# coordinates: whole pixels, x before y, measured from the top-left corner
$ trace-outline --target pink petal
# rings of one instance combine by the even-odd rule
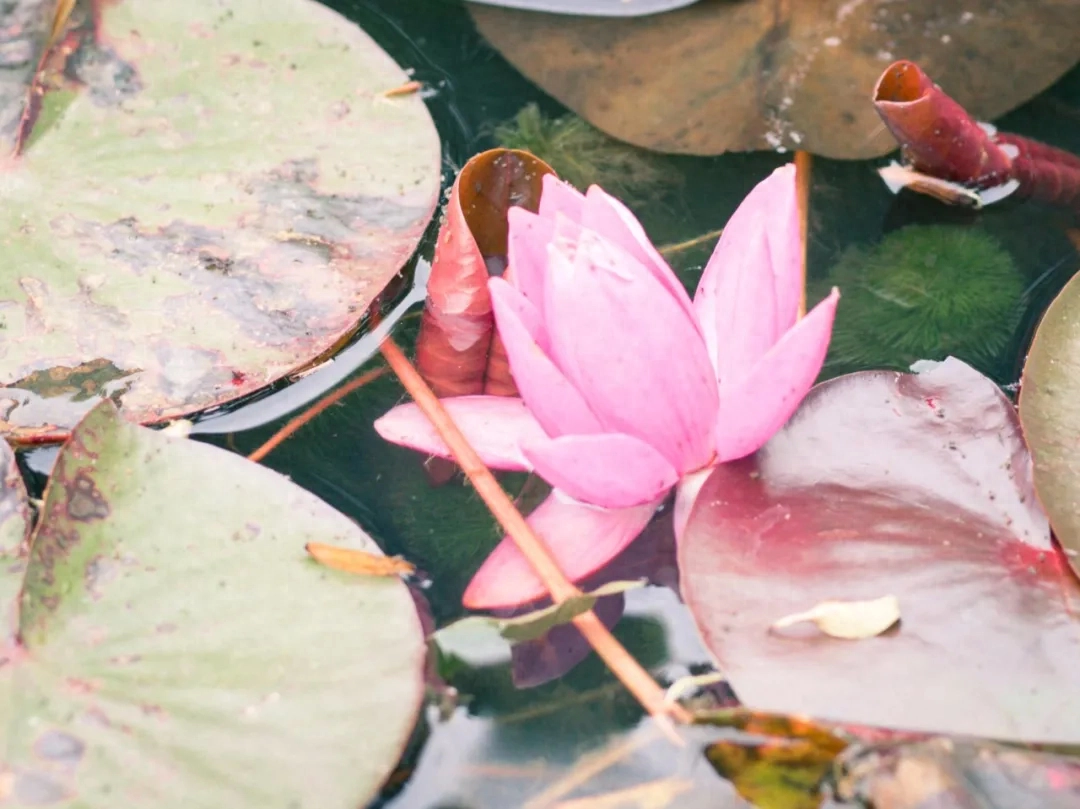
[[[650,445],[635,437],[618,433],[591,435],[570,435],[522,445],[523,454],[538,474],[553,486],[582,502],[609,508],[623,508],[653,501],[665,494],[679,480],[679,475],[666,458]]]
[[[648,523],[659,504],[660,500],[624,509],[602,509],[569,501],[554,491],[528,518],[528,522],[546,545],[560,568],[570,581],[580,581],[605,565],[634,540]],[[546,595],[547,591],[513,541],[507,536],[487,558],[470,583],[463,597],[463,604],[470,609],[496,609],[513,607],[533,601]]]
[[[558,241],[549,248],[550,271],[546,279],[545,314],[552,360],[581,393],[606,430],[636,436],[659,450],[681,475],[700,467],[711,458],[718,389],[703,339],[697,327],[674,297],[668,294],[656,277],[620,248],[587,229],[583,230],[572,261],[558,249]]]
[[[462,396],[442,399],[442,404],[487,466],[496,469],[528,471],[529,467],[520,449],[522,442],[534,443],[546,438],[546,434],[520,398],[493,396]],[[427,418],[414,403],[407,403],[393,408],[374,422],[375,430],[386,440],[432,455],[451,458],[451,453]]]
[[[554,218],[543,218],[521,207],[511,207],[508,212],[508,259],[509,281],[540,311],[543,303],[543,286],[547,260],[547,244],[551,242],[554,232]]]
[[[588,190],[581,222],[582,226],[593,230],[620,247],[654,274],[661,283],[695,321],[693,305],[685,288],[653,245],[642,226],[631,211],[618,200],[605,192],[599,186],[591,186]]]
[[[785,424],[809,390],[821,369],[828,346],[839,293],[834,287],[832,293],[788,331],[742,380],[731,386],[721,384],[717,436],[718,462],[734,460],[753,453],[762,446]]]
[[[729,220],[700,280],[694,302],[710,355],[721,383],[738,383],[796,321],[802,286],[802,262],[794,165],[787,165],[776,170],[752,190]]]
[[[540,217],[553,220],[557,212],[574,221],[580,222],[583,215],[585,197],[571,185],[560,180],[552,174],[547,174],[542,179],[542,190],[538,212]]]
[[[569,433],[591,433],[603,431],[600,423],[579,391],[554,364],[536,341],[535,334],[542,328],[533,322],[537,314],[529,302],[503,279],[493,278],[488,282],[499,333],[507,353],[513,377],[521,395],[536,420],[550,436],[560,436]]]

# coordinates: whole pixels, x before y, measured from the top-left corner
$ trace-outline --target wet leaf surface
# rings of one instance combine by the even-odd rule
[[[1080,758],[998,745],[990,742],[937,738],[920,742],[872,747],[852,747],[841,757],[837,791],[838,797],[878,809],[921,809],[932,806],[936,809],[1020,809],[1070,809],[1080,804]]]
[[[411,595],[399,580],[356,577],[326,569],[304,556],[304,543],[317,540],[378,554],[377,545],[347,518],[275,473],[211,446],[169,437],[126,423],[107,402],[89,413],[61,452],[48,488],[25,576],[5,567],[3,582],[23,581],[18,638],[6,638],[7,665],[2,669],[5,806],[74,802],[83,807],[141,806],[201,808],[287,806],[352,809],[372,798],[404,749],[422,698],[425,644]]]
[[[1035,483],[1038,496],[1048,514],[1056,536],[1066,549],[1066,555],[1074,570],[1080,571],[1080,445],[1076,442],[1080,431],[1080,286],[1080,276],[1074,276],[1048,308],[1040,323],[1026,360],[1022,380],[1019,409],[1023,429],[1035,463]]]
[[[311,0],[243,0],[222,6],[148,0],[101,3],[99,28],[81,3],[72,16],[64,50],[50,64],[43,107],[21,156],[0,166],[0,237],[7,263],[0,280],[0,433],[16,440],[55,439],[104,396],[118,402],[129,419],[149,422],[170,419],[250,394],[332,350],[354,331],[370,303],[412,253],[434,208],[439,186],[439,140],[420,96],[386,97],[384,92],[407,81],[405,73],[357,27]]]
[[[682,592],[706,642],[744,703],[753,709],[815,716],[823,719],[929,732],[966,733],[1012,740],[1080,741],[1080,714],[1071,709],[1073,674],[1080,665],[1080,587],[1049,538],[1046,520],[1033,495],[1030,463],[1013,407],[993,383],[957,360],[949,360],[913,374],[864,371],[815,387],[789,424],[753,457],[718,468],[701,491],[679,550]],[[813,626],[801,635],[792,627],[781,637],[766,630],[776,618],[822,601],[871,599],[893,593],[903,606],[903,620],[897,629],[856,643],[825,637]]]
[[[918,62],[957,101],[982,120],[997,117],[1048,87],[1076,62],[1080,22],[1073,0],[1053,0],[1033,5],[1022,0],[920,0],[898,6],[890,0],[797,0],[747,0],[743,2],[703,2],[661,15],[641,19],[613,20],[546,15],[473,4],[469,9],[481,33],[514,65],[547,92],[608,134],[633,144],[662,151],[706,155],[758,149],[805,149],[823,156],[848,159],[875,157],[896,148],[869,102],[878,77],[889,62],[901,57]]]

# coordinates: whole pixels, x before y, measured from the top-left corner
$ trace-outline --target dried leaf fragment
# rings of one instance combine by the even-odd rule
[[[415,572],[415,566],[399,556],[390,557],[373,554],[359,550],[312,542],[305,545],[305,550],[319,563],[331,568],[354,574],[370,576],[381,576],[410,575]]]
[[[771,629],[782,629],[798,623],[809,621],[815,623],[822,632],[831,637],[843,639],[864,639],[879,635],[897,623],[901,618],[898,598],[892,594],[877,599],[860,601],[824,601],[807,611],[786,616],[773,623]]]

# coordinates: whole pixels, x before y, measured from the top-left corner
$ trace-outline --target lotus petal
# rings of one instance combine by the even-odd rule
[[[764,355],[796,321],[802,288],[802,266],[795,169],[792,164],[776,170],[749,193],[728,222],[699,283],[694,303],[711,359],[722,384],[733,384],[744,378]]]
[[[717,436],[717,460],[724,463],[753,453],[762,446],[785,424],[812,386],[823,364],[830,338],[839,292],[835,289],[783,336],[743,379],[730,387],[721,383]]]
[[[520,398],[476,395],[441,399],[442,404],[486,465],[494,469],[528,471],[529,467],[520,449],[522,442],[534,443],[547,437],[543,429]],[[386,440],[432,455],[451,458],[450,451],[428,419],[415,403],[406,403],[393,408],[374,422],[375,430]]]
[[[536,420],[550,436],[557,437],[569,433],[591,433],[602,431],[601,424],[578,389],[564,375],[535,341],[527,323],[531,318],[529,303],[503,279],[493,278],[489,283],[499,334],[505,347],[514,379],[522,396]]]
[[[620,248],[587,229],[583,231],[572,261],[553,244],[549,249],[550,270],[546,280],[545,313],[553,361],[582,394],[607,431],[627,433],[648,442],[664,454],[680,474],[705,466],[712,454],[712,439],[718,395],[713,370],[699,328],[651,272]]]
[[[581,224],[615,243],[649,270],[679,303],[690,317],[695,320],[693,304],[685,288],[654,246],[634,214],[621,202],[605,192],[599,186],[592,186],[588,190]]]
[[[605,433],[590,435],[570,435],[522,445],[523,454],[536,472],[553,486],[583,502],[608,508],[622,508],[650,502],[665,494],[680,479],[677,471],[665,457],[650,445],[638,438],[620,433]]]
[[[562,571],[570,581],[580,581],[605,565],[635,539],[652,517],[661,500],[623,509],[605,509],[574,502],[555,490],[528,518],[528,522],[544,542]],[[487,558],[470,583],[463,597],[463,604],[470,609],[496,609],[514,607],[534,601],[547,595],[546,589],[512,539],[507,536]]]

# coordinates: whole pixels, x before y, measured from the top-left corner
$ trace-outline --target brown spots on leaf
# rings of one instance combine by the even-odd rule
[[[105,518],[111,512],[107,501],[97,488],[91,478],[85,472],[79,472],[71,483],[65,484],[67,495],[67,515],[74,520],[84,522]]]
[[[81,695],[86,695],[96,693],[100,687],[98,683],[88,680],[73,677],[66,679],[65,684],[67,688],[72,694]]]

